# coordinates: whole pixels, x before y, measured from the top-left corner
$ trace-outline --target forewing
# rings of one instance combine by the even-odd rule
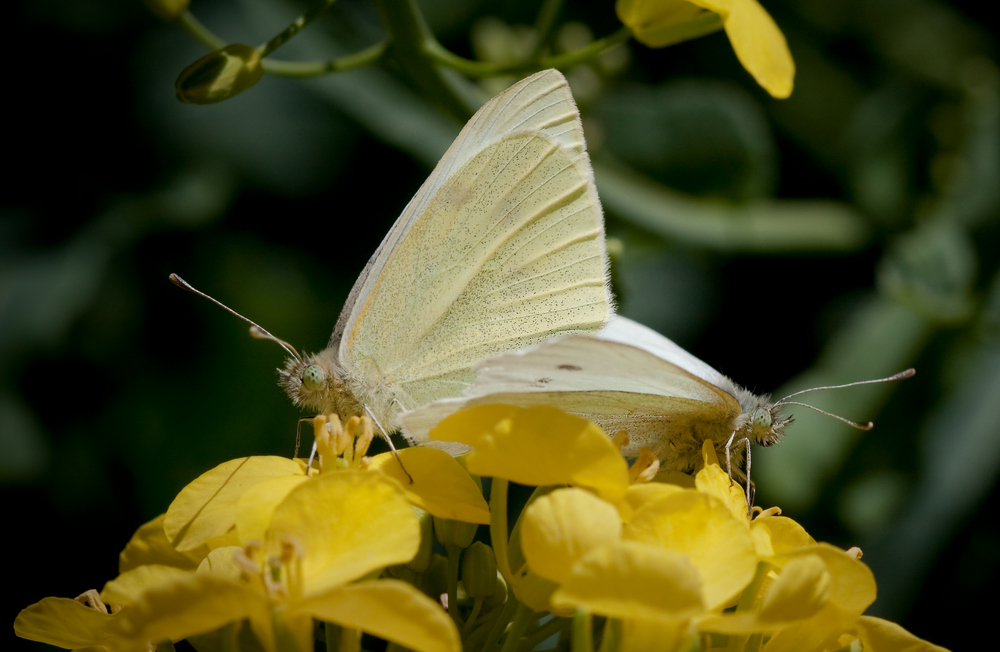
[[[489,102],[472,121],[402,217],[383,244],[346,325],[338,356],[342,367],[362,386],[390,387],[395,402],[404,409],[460,393],[474,377],[469,368],[478,360],[543,341],[554,334],[596,332],[610,312],[603,219],[580,134],[578,115],[561,75],[552,71],[528,79]],[[458,167],[448,156],[467,158]],[[450,173],[445,179],[438,175],[442,166]],[[529,131],[506,131],[527,126]]]
[[[539,133],[581,158],[592,182],[592,175],[586,155],[583,132],[576,106],[563,75],[555,70],[546,70],[535,74],[515,84],[486,103],[469,121],[443,156],[431,174],[405,208],[369,261],[355,283],[337,322],[328,347],[339,347],[345,331],[351,330],[358,318],[359,298],[367,296],[397,244],[410,229],[413,222],[420,218],[446,181],[486,146],[514,133]]]

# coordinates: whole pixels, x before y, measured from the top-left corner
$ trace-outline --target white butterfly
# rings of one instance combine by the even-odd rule
[[[523,407],[551,405],[594,422],[611,435],[625,429],[630,441],[623,449],[624,456],[635,457],[642,447],[649,447],[664,468],[688,472],[699,463],[702,442],[710,439],[725,457],[736,456],[734,475],[744,477],[739,468],[744,450],[733,444],[751,442],[767,447],[777,442],[790,419],[781,415],[783,405],[805,405],[785,399],[775,402],[746,390],[664,336],[627,318],[614,316],[595,338],[582,336],[558,338],[525,350],[509,352],[475,365],[476,379],[461,397],[442,400],[400,415],[404,430],[412,441],[429,441],[428,432],[447,415],[466,407],[488,404],[508,404]],[[440,446],[454,453],[462,452],[459,445],[441,441]],[[892,380],[913,375],[910,370],[883,380]],[[867,429],[872,425],[847,423]]]
[[[279,381],[296,405],[326,413],[370,415],[386,435],[395,429],[400,411],[461,394],[475,376],[469,368],[478,360],[547,340],[551,335],[596,332],[612,311],[602,214],[577,109],[563,75],[552,69],[528,77],[490,100],[472,117],[388,233],[353,286],[325,351],[301,357],[288,346],[290,355]]]

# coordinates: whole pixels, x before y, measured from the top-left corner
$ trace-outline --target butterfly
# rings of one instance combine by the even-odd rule
[[[524,79],[490,100],[471,118],[387,234],[353,285],[326,349],[306,356],[250,321],[254,336],[279,342],[290,355],[278,380],[295,405],[325,413],[369,416],[386,437],[397,429],[397,414],[444,397],[459,396],[473,379],[472,365],[482,359],[543,341],[556,334],[595,333],[613,310],[602,214],[578,111],[565,78],[556,70],[546,70]]]
[[[646,447],[660,460],[661,468],[689,472],[698,467],[703,442],[710,439],[738,479],[747,479],[740,466],[751,442],[766,447],[778,442],[791,419],[783,415],[783,408],[791,404],[819,409],[790,399],[801,391],[777,402],[747,390],[659,333],[627,318],[613,315],[595,337],[578,336],[557,338],[537,346],[511,352],[480,362],[473,368],[478,376],[460,397],[441,400],[403,414],[400,421],[413,440],[429,439],[432,428],[448,415],[463,408],[489,404],[507,404],[523,407],[551,405],[594,422],[611,435],[624,430],[629,438],[621,453],[634,458]],[[901,379],[914,374],[912,369],[885,379],[858,382],[836,387]],[[865,430],[873,425],[841,420]]]

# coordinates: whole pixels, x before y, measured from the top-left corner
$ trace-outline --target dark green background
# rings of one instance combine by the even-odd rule
[[[809,399],[849,418],[878,422],[865,436],[800,409],[784,443],[754,455],[759,505],[779,504],[820,540],[863,549],[881,590],[872,609],[935,643],[958,648],[969,613],[997,582],[1000,539],[994,505],[1000,449],[1000,85],[995,28],[975,2],[777,0],[765,4],[787,36],[798,70],[793,98],[774,101],[742,70],[723,34],[655,52],[631,42],[632,59],[623,70],[569,71],[584,117],[610,235],[621,245],[614,267],[622,312],[660,330],[739,382],[759,392],[862,379],[916,366],[917,377],[895,386],[863,387]],[[202,108],[177,103],[172,80],[205,50],[178,28],[157,23],[137,1],[32,0],[13,4],[5,82],[5,171],[0,199],[0,479],[7,510],[3,537],[9,577],[6,617],[47,595],[74,596],[115,576],[118,551],[138,525],[165,510],[172,496],[196,475],[229,458],[253,454],[290,454],[298,414],[274,383],[283,353],[274,345],[252,340],[238,321],[166,281],[173,271],[306,351],[323,348],[355,276],[461,125],[437,111],[388,66],[305,82],[270,77],[230,102]],[[307,59],[374,43],[382,32],[371,4],[345,0],[279,53],[284,58]],[[257,44],[295,17],[303,6],[276,2],[195,0],[194,12],[226,39]],[[470,56],[469,30],[490,2],[425,2],[431,27],[452,50]],[[565,19],[585,21],[599,37],[619,28],[611,4],[568,3]],[[532,2],[505,8],[507,23],[532,23]],[[657,201],[644,200],[637,188],[651,189]]]

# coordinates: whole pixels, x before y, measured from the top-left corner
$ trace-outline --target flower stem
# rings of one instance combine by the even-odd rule
[[[193,36],[212,50],[218,50],[226,46],[228,43],[220,37],[215,34],[200,22],[189,10],[185,9],[179,16],[179,20],[182,26]]]
[[[508,480],[501,478],[492,478],[490,494],[490,512],[491,516],[490,529],[491,542],[495,555],[498,569],[509,588],[513,588],[508,547],[508,539],[509,535],[507,514]]]
[[[326,61],[296,62],[268,59],[261,61],[266,73],[290,77],[308,77],[340,72],[371,64],[378,60],[385,52],[388,46],[388,41],[382,41],[352,54]]]
[[[475,598],[474,601],[472,610],[462,629],[462,637],[465,638],[470,634],[482,608],[483,602],[483,598]]]
[[[604,51],[629,39],[632,35],[630,28],[624,27],[609,35],[594,41],[584,47],[574,51],[530,61],[513,64],[501,64],[468,60],[447,50],[436,41],[424,42],[423,53],[442,65],[449,67],[468,77],[480,78],[501,76],[515,74],[522,74],[536,70],[548,68],[568,68],[594,58]]]
[[[448,612],[458,627],[462,627],[461,619],[458,606],[457,586],[462,549],[456,545],[446,545],[447,559],[447,573],[446,580],[447,584],[448,606]]]
[[[320,0],[300,16],[281,32],[275,36],[259,48],[261,58],[266,56],[275,50],[297,34],[331,6],[335,0]]]
[[[588,613],[578,610],[573,619],[573,623],[572,627],[573,633],[571,641],[571,652],[593,652],[593,629],[592,616]]]
[[[520,602],[513,621],[507,632],[507,636],[502,647],[502,652],[517,652],[521,639],[528,625],[534,616],[534,612],[529,608]]]
[[[534,26],[535,42],[531,59],[536,60],[541,58],[550,39],[554,30],[556,20],[560,13],[565,0],[543,0]]]

